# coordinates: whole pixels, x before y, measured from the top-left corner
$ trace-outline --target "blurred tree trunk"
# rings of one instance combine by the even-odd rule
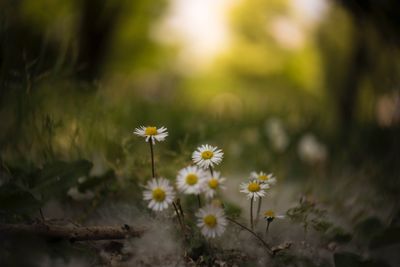
[[[396,0],[383,0],[379,1],[365,0],[334,0],[345,8],[353,19],[356,31],[353,38],[354,47],[347,70],[348,70],[343,87],[343,91],[339,92],[338,103],[338,115],[342,126],[342,130],[346,132],[352,124],[358,96],[362,81],[367,75],[372,75],[372,66],[374,58],[379,55],[382,51],[377,51],[376,46],[380,50],[389,50],[389,48],[400,49],[400,1]],[[380,38],[371,40],[371,31],[375,31]],[[375,48],[368,45],[370,41],[375,42]],[[396,62],[395,57],[392,62],[387,63],[392,64]]]
[[[82,6],[81,19],[80,18],[78,37],[79,42],[78,44],[79,56],[78,65],[79,73],[78,77],[89,81],[97,78],[101,74],[101,70],[106,54],[107,49],[118,21],[123,3],[112,4],[108,1],[86,0],[77,2]]]
[[[345,131],[351,128],[357,104],[357,100],[362,80],[365,75],[368,71],[368,52],[366,36],[362,21],[355,21],[356,27],[355,33],[353,39],[353,49],[348,65],[343,87],[339,94],[337,104],[339,120],[340,120],[341,128]]]

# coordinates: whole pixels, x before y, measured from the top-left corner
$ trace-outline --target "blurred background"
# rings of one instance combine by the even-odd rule
[[[132,201],[141,205],[140,185],[150,177],[148,148],[141,139],[133,136],[132,131],[140,125],[167,126],[169,134],[167,141],[156,145],[158,172],[172,179],[178,170],[190,162],[190,154],[199,144],[208,143],[219,146],[225,153],[225,160],[221,168],[225,176],[246,179],[249,172],[256,169],[274,172],[282,184],[274,196],[285,193],[286,188],[297,188],[289,203],[301,195],[310,196],[329,207],[352,232],[361,223],[373,221],[381,231],[395,228],[396,238],[387,245],[400,243],[399,220],[400,154],[400,2],[393,0],[376,1],[342,0],[163,0],[148,1],[108,0],[1,0],[0,5],[0,138],[0,209],[2,221],[17,222],[38,216],[38,207],[44,207],[54,200],[74,206],[77,199],[83,199],[81,219],[107,200]],[[286,201],[282,209],[291,207]]]

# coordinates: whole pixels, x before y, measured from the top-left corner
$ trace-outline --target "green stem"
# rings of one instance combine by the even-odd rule
[[[240,223],[228,217],[226,217],[227,220],[239,226],[243,229],[249,232],[250,233],[260,241],[264,246],[267,250],[269,254],[273,255],[273,252],[269,245],[259,236],[253,231]]]
[[[210,164],[209,168],[211,176],[212,177],[214,177],[213,170],[212,166]]]
[[[151,137],[149,140],[150,147],[151,157],[152,174],[152,178],[155,178],[155,168],[154,159],[153,144]]]
[[[175,203],[176,202],[172,202],[173,206],[175,211],[180,225],[182,229],[184,236],[185,234],[185,228],[180,215],[177,207]]]
[[[176,204],[180,212],[182,219],[183,223],[184,221],[184,213],[181,205],[180,200],[181,199],[177,198]]]
[[[201,206],[201,199],[199,194],[198,193],[197,198],[199,208],[201,208],[202,204]]]
[[[253,206],[254,196],[252,196],[250,203],[250,220],[251,230],[254,230],[253,215]]]
[[[260,197],[258,202],[257,211],[255,223],[256,227],[259,221],[260,214],[262,202],[262,198]]]
[[[265,237],[267,237],[270,224],[270,221],[267,221],[267,224],[265,233]]]

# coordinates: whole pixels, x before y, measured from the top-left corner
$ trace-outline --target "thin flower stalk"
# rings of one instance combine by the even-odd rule
[[[252,196],[250,202],[250,220],[251,230],[254,230],[254,226],[253,215],[253,206],[254,196]]]
[[[157,177],[155,175],[155,170],[154,155],[153,146],[153,142],[149,142],[150,147],[151,161],[152,177],[153,178]]]
[[[259,222],[260,214],[262,203],[262,198],[259,198],[257,208],[257,210],[255,222],[255,226],[257,226],[258,222]]]
[[[182,232],[185,236],[185,227],[181,217],[177,206],[175,202],[172,202],[174,209],[178,219],[179,224],[180,224],[182,231]]]
[[[201,198],[199,194],[197,196],[198,206],[200,209],[202,205],[201,202]]]

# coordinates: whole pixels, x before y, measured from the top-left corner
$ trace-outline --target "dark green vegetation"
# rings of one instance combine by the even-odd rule
[[[96,1],[4,0],[0,5],[0,223],[42,223],[42,214],[48,223],[89,225],[151,225],[155,233],[140,240],[92,242],[49,241],[32,236],[0,237],[0,262],[10,266],[93,266],[117,264],[121,266],[191,264],[252,266],[270,264],[274,266],[398,266],[400,241],[400,94],[399,1],[333,1],[320,22],[307,29],[303,46],[293,50],[283,46],[265,31],[277,16],[290,14],[288,1],[276,0],[243,1],[232,11],[230,22],[234,38],[228,50],[206,69],[188,75],[177,62],[180,46],[162,45],[153,38],[153,32],[168,8],[167,1]],[[271,224],[271,242],[276,245],[286,241],[294,242],[292,247],[278,254],[272,259],[262,253],[227,245],[232,237],[253,249],[260,245],[253,238],[241,238],[239,229],[230,226],[225,238],[210,245],[198,237],[185,244],[172,218],[166,218],[172,223],[156,229],[165,218],[154,218],[142,201],[142,186],[151,175],[148,145],[132,134],[135,127],[149,124],[168,127],[169,135],[165,142],[155,145],[157,172],[173,181],[178,170],[190,163],[190,155],[198,144],[209,143],[220,146],[226,154],[221,170],[235,188],[253,170],[274,171],[279,181],[266,206],[286,214],[287,220]],[[229,196],[225,207],[229,215],[246,218],[245,197]],[[169,249],[166,257],[152,253],[157,237],[164,236]],[[306,143],[306,152],[298,153],[304,136],[316,136],[318,145]],[[184,199],[187,207],[195,205],[195,199]]]

